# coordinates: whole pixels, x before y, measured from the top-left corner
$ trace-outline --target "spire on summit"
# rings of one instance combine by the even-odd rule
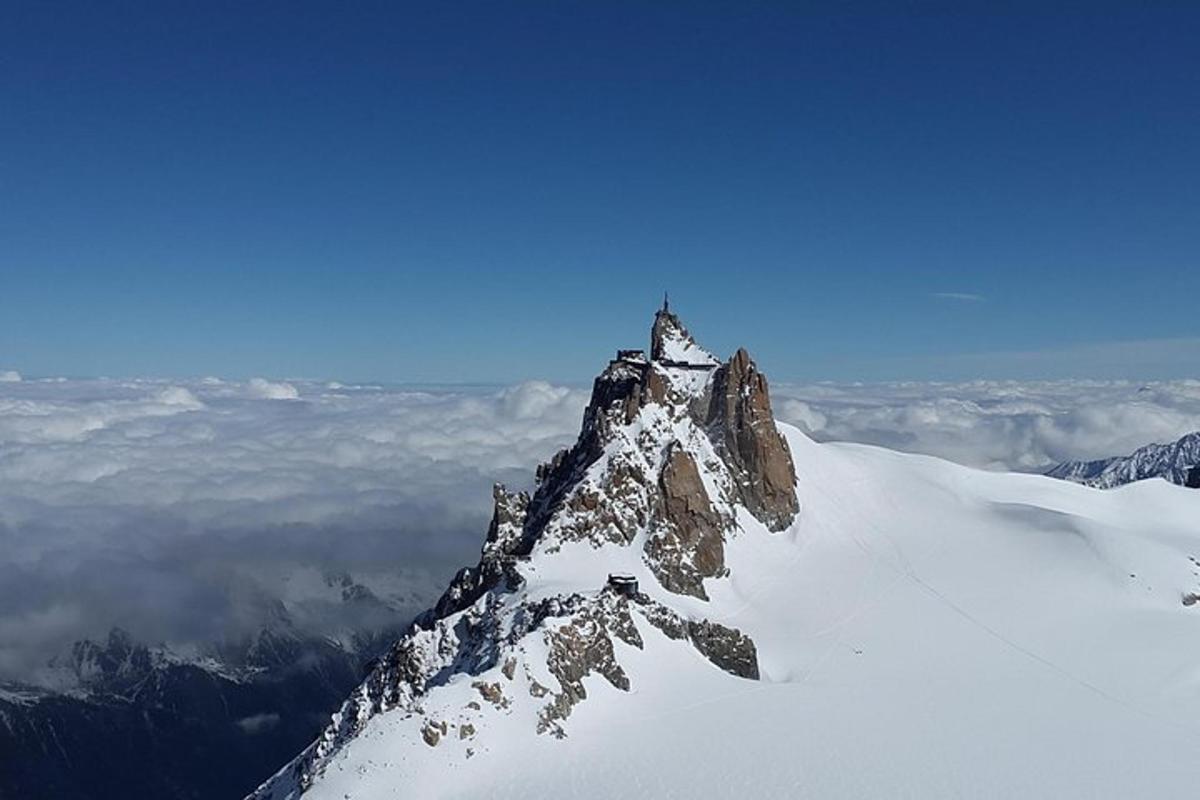
[[[695,369],[712,369],[720,362],[713,355],[698,345],[685,328],[677,315],[670,310],[668,294],[664,293],[663,307],[656,312],[651,334],[651,359],[666,366]]]

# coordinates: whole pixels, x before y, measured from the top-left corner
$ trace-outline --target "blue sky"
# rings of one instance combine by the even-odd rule
[[[1200,374],[1196,302],[1200,293],[1200,7],[1194,4],[1044,4],[880,3],[93,3],[15,2],[0,7],[0,366],[30,375],[261,375],[392,381],[588,380],[614,347],[641,343],[663,288],[703,341],[722,353],[747,344],[772,376],[791,380],[1006,377],[1180,377]]]

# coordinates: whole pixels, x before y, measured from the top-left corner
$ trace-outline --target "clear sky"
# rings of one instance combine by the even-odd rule
[[[746,343],[773,377],[796,380],[997,377],[1200,377],[1200,3],[755,3],[628,2],[229,3],[207,2],[7,2],[0,5],[0,366],[30,375],[257,375],[395,381],[588,380],[614,347],[639,345],[664,288],[704,342],[723,353]]]

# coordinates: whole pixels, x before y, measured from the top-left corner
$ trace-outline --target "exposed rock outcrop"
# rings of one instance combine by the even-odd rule
[[[506,555],[514,553],[520,542],[530,498],[526,492],[510,493],[503,484],[495,484],[493,488],[493,515],[487,534],[484,547],[485,554]]]
[[[569,716],[573,707],[588,697],[582,679],[593,672],[603,675],[615,688],[628,692],[630,686],[629,678],[615,657],[612,636],[616,635],[627,643],[642,648],[642,641],[630,619],[627,604],[621,602],[614,605],[598,605],[586,608],[566,622],[547,631],[545,637],[550,649],[548,668],[561,687],[539,714],[538,732],[552,732],[560,738],[566,735],[561,722]]]
[[[515,559],[523,543],[522,536],[530,498],[526,492],[510,493],[501,483],[493,486],[493,515],[481,553],[480,562],[474,567],[463,567],[454,577],[434,608],[420,617],[417,624],[426,627],[434,621],[467,608],[491,589],[502,583],[514,590],[525,580],[515,568]]]
[[[563,529],[563,538],[569,540],[587,539],[599,544],[604,542],[627,543],[646,520],[648,509],[643,488],[649,481],[639,463],[620,454],[604,466],[605,474],[587,486],[581,486],[590,467],[600,460],[609,444],[620,435],[621,430],[632,423],[644,406],[654,401],[655,381],[649,378],[647,365],[613,361],[594,381],[591,398],[585,410],[580,436],[573,447],[559,451],[550,462],[537,469],[537,488],[531,501],[519,552],[528,554],[542,537],[546,528],[564,509],[569,512],[567,518],[557,520]],[[601,503],[601,492],[607,503]]]
[[[656,313],[651,333],[651,360],[673,366],[685,365],[704,366],[714,366],[718,363],[716,358],[698,345],[677,316],[665,306]]]
[[[770,402],[767,381],[745,349],[739,349],[729,362],[717,369],[713,377],[705,419],[706,426],[719,454],[734,476],[738,497],[751,513],[773,531],[782,530],[791,524],[800,508],[795,491],[795,471],[790,451],[785,440],[776,428]]]
[[[668,447],[659,479],[660,512],[656,520],[657,524],[647,538],[645,547],[648,563],[661,584],[670,591],[707,599],[702,579],[719,577],[725,573],[724,552],[724,532],[730,523],[721,517],[709,499],[695,459],[676,441]]]
[[[689,638],[699,651],[714,664],[727,672],[744,678],[756,680],[760,677],[756,649],[753,641],[739,630],[729,628],[706,620],[704,621],[689,621],[688,628]]]
[[[672,639],[690,641],[700,653],[716,666],[734,675],[756,681],[759,677],[759,671],[756,648],[752,640],[740,631],[706,620],[698,621],[685,619],[661,604],[642,597],[637,608],[648,621]]]

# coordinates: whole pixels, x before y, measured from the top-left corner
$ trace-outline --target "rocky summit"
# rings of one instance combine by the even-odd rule
[[[387,653],[333,719],[321,738],[252,796],[258,800],[277,800],[302,794],[376,715],[399,716],[425,746],[436,748],[449,737],[470,742],[469,754],[487,747],[487,710],[523,716],[536,734],[566,738],[573,708],[589,699],[583,678],[597,674],[620,692],[632,689],[619,654],[621,646],[643,648],[643,623],[728,674],[753,681],[760,676],[755,643],[741,631],[705,617],[703,606],[713,583],[732,579],[724,550],[733,537],[782,531],[799,515],[794,464],[788,445],[774,424],[767,379],[744,349],[723,362],[698,345],[666,303],[654,318],[649,351],[622,349],[595,380],[577,442],[538,468],[532,494],[495,486],[493,515],[477,565],[460,570],[438,602]],[[449,687],[469,683],[475,698],[461,706]]]

